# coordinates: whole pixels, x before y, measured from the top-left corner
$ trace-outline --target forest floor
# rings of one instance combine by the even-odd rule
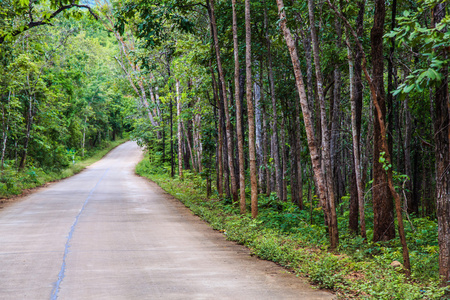
[[[128,142],[115,149],[102,159],[79,174],[49,185],[9,205],[0,211],[0,261],[1,299],[227,299],[332,299],[336,296],[327,292],[314,289],[306,282],[272,262],[262,260],[250,255],[250,251],[243,246],[226,240],[223,234],[210,228],[180,202],[166,193],[154,183],[135,174],[135,165],[142,157],[142,151],[134,142]]]

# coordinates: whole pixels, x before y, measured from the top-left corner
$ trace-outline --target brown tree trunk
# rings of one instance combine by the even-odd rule
[[[228,159],[229,173],[231,181],[231,190],[233,201],[237,202],[238,198],[237,193],[237,186],[234,169],[233,158],[232,138],[231,133],[231,123],[229,113],[225,81],[224,74],[222,66],[219,43],[218,40],[217,29],[214,11],[214,0],[210,0],[210,17],[211,25],[213,32],[213,37],[219,74],[221,86],[222,95],[224,103],[224,109],[226,121],[227,148],[228,152]]]
[[[268,32],[268,26],[266,26],[266,39],[268,51],[268,70],[270,90],[272,106],[272,118],[271,123],[272,135],[271,140],[272,148],[271,155],[273,159],[274,163],[275,175],[275,188],[277,196],[280,200],[283,198],[282,191],[282,168],[280,160],[277,119],[278,119],[277,112],[277,108],[275,86],[273,74],[272,60],[271,49],[271,41]],[[267,25],[267,9],[265,5],[264,18]]]
[[[264,171],[262,167],[264,158],[263,157],[263,143],[262,120],[262,108],[261,95],[260,74],[256,72],[255,79],[254,87],[255,117],[255,123],[256,141],[255,139],[257,165],[256,167],[258,171],[258,182],[259,192],[262,192],[263,183],[264,175]]]
[[[221,116],[220,109],[221,107],[220,102],[220,98],[217,91],[218,90],[217,85],[216,79],[212,68],[210,65],[210,70],[212,78],[213,86],[213,91],[215,102],[219,110],[218,115],[218,120],[217,124],[218,132],[217,158],[217,185],[217,190],[220,200],[223,196],[223,167],[222,160],[223,136],[221,124]]]
[[[227,95],[225,85],[225,78],[223,73],[222,62],[220,55],[219,39],[217,33],[216,18],[214,12],[214,0],[206,0],[207,5],[209,13],[211,29],[213,37],[214,47],[216,54],[217,66],[219,74],[219,80],[222,86],[221,90],[222,94],[223,101],[227,101],[226,100]],[[223,140],[219,142],[219,147],[223,144]],[[221,129],[219,129],[219,140],[220,138]],[[221,152],[219,149],[219,156]],[[218,195],[221,195],[220,191]],[[227,131],[227,136],[229,134]],[[219,175],[220,177],[220,170]],[[237,193],[236,196],[237,198]]]
[[[442,277],[444,285],[449,285],[450,275],[450,106],[448,90],[448,68],[446,65],[440,72],[443,78],[439,86],[436,87],[434,98],[434,125],[435,147],[436,169],[436,187],[438,227],[439,259],[439,273]],[[433,25],[438,24],[445,16],[446,2],[436,5],[433,12]],[[447,59],[447,55],[445,52],[440,54],[443,60]]]
[[[329,215],[327,201],[327,189],[320,163],[320,159],[313,129],[312,116],[311,112],[309,108],[299,60],[296,49],[296,46],[291,33],[286,24],[286,14],[284,10],[284,5],[283,0],[277,0],[277,3],[279,14],[280,25],[290,54],[295,76],[297,88],[303,115],[309,149],[314,173],[319,191],[319,198],[326,215]],[[333,249],[337,247],[338,241],[338,236],[337,231],[330,233],[330,247]]]
[[[335,193],[333,184],[330,147],[330,133],[328,129],[328,126],[323,88],[322,74],[319,54],[320,50],[315,24],[314,9],[314,4],[313,0],[308,0],[309,16],[314,60],[316,73],[317,91],[319,101],[321,125],[322,151],[322,159],[321,161],[324,172],[324,179],[326,190],[327,199],[328,222],[330,238],[332,239],[332,244],[337,245],[338,241],[338,237],[337,218],[335,206]]]
[[[7,102],[2,105],[2,142],[1,161],[1,171],[5,170],[4,169],[4,165],[6,149],[9,127],[9,114],[7,118],[6,115],[5,110],[5,106],[9,103],[11,95],[11,92],[9,92],[8,98]]]
[[[236,3],[236,0],[232,0],[232,11],[233,15],[232,19],[233,23],[233,37],[234,49],[235,71],[234,79],[235,81],[235,93],[236,115],[237,144],[238,144],[239,171],[240,198],[240,213],[245,215],[246,211],[245,184],[245,171],[244,148],[244,143],[242,127],[241,112],[242,108],[240,98],[240,81],[239,83],[240,76],[239,53],[237,31]]]
[[[282,166],[282,195],[283,195],[281,200],[285,202],[286,200],[287,202],[287,182],[286,178],[287,170],[287,165],[286,144],[286,131],[285,127],[286,114],[282,112],[280,131],[281,156]]]
[[[373,137],[374,142],[373,161],[373,187],[372,191],[373,199],[374,223],[374,231],[373,242],[392,240],[395,236],[395,230],[392,195],[387,184],[387,176],[386,172],[383,168],[383,164],[379,162],[381,152],[383,152],[383,143],[381,135],[381,130],[379,120],[379,116],[375,112],[373,121],[374,127],[374,133]],[[373,82],[376,89],[376,100],[381,110],[381,118],[385,123],[386,113],[384,86],[383,74],[384,75],[383,39],[385,16],[385,5],[384,0],[375,0],[375,7],[374,23],[371,32],[371,46],[372,64],[373,68],[372,73]]]
[[[27,121],[26,134],[24,142],[24,148],[23,152],[19,166],[19,170],[23,170],[26,164],[26,161],[28,152],[28,148],[31,135],[31,133],[33,122],[34,117],[33,106],[34,96],[33,98],[30,94],[29,97],[29,104],[27,116]]]
[[[298,190],[297,197],[298,197],[295,201],[299,208],[299,209],[303,209],[303,188],[302,171],[301,158],[302,146],[301,135],[302,129],[301,131],[300,110],[299,102],[296,98],[295,103],[295,120],[294,124],[295,124],[294,134],[296,146],[295,148],[296,150],[294,158],[294,165],[293,167],[297,169],[297,186]]]
[[[248,114],[249,136],[249,147],[250,169],[251,193],[251,208],[252,218],[256,218],[258,213],[258,201],[257,197],[258,193],[257,186],[256,154],[255,151],[255,126],[254,109],[252,101],[252,80],[251,57],[251,25],[250,4],[250,0],[245,0],[245,21],[246,43],[246,90],[247,106]]]
[[[406,211],[409,213],[419,213],[418,201],[413,201],[416,199],[412,195],[411,191],[413,190],[412,183],[411,185],[411,180],[413,176],[411,168],[412,164],[411,159],[411,142],[412,132],[411,115],[409,107],[409,100],[407,96],[404,101],[405,134],[404,145],[404,157],[405,173],[410,179],[405,183],[405,187],[406,191],[404,192],[405,196]]]
[[[178,144],[178,174],[180,179],[184,178],[183,177],[182,158],[183,160],[182,151],[182,130],[181,109],[181,100],[180,87],[180,83],[178,79],[176,79],[176,83],[177,103],[177,118],[178,128],[177,132]]]
[[[363,97],[362,92],[362,86],[361,77],[362,73],[361,66],[361,60],[362,56],[357,46],[353,73],[352,55],[350,48],[349,39],[347,38],[350,74],[351,74],[350,82],[351,112],[352,133],[353,149],[352,153],[353,163],[352,161],[353,171],[351,177],[351,181],[356,190],[356,193],[352,193],[351,197],[349,223],[351,231],[357,232],[358,228],[358,221],[354,219],[357,214],[355,210],[359,210],[360,232],[362,237],[366,238],[365,214],[364,195],[364,189],[361,172],[361,159],[360,142],[361,126],[362,104]],[[365,3],[364,1],[358,2],[359,11],[357,19],[357,27],[358,37],[362,37],[363,33],[363,23]]]

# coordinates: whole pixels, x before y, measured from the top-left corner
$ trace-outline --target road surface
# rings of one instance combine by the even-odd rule
[[[222,234],[213,230],[192,214],[179,202],[167,194],[154,184],[134,174],[134,166],[142,157],[142,152],[134,142],[127,142],[114,150],[101,160],[75,176],[48,186],[0,209],[0,299],[222,299],[333,299],[331,294],[313,289],[307,284],[273,263],[250,257],[248,249],[225,240]]]

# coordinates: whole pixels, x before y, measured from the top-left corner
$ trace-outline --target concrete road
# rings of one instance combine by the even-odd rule
[[[0,299],[213,299],[333,299],[332,295],[326,292],[314,290],[306,283],[274,264],[250,256],[248,249],[225,240],[222,234],[214,231],[192,214],[181,204],[163,191],[153,183],[134,175],[134,166],[143,156],[136,143],[128,142],[114,150],[103,159],[76,176],[50,185],[0,209]]]

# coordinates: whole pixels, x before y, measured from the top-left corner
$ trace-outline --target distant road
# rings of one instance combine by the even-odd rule
[[[204,299],[333,299],[332,294],[314,290],[302,281],[273,263],[262,261],[250,256],[248,250],[224,239],[223,235],[214,231],[193,215],[181,203],[164,193],[158,186],[134,174],[134,166],[142,157],[142,152],[134,142],[127,142],[114,150],[103,159],[77,175],[44,188],[7,206],[0,210],[0,299]]]

